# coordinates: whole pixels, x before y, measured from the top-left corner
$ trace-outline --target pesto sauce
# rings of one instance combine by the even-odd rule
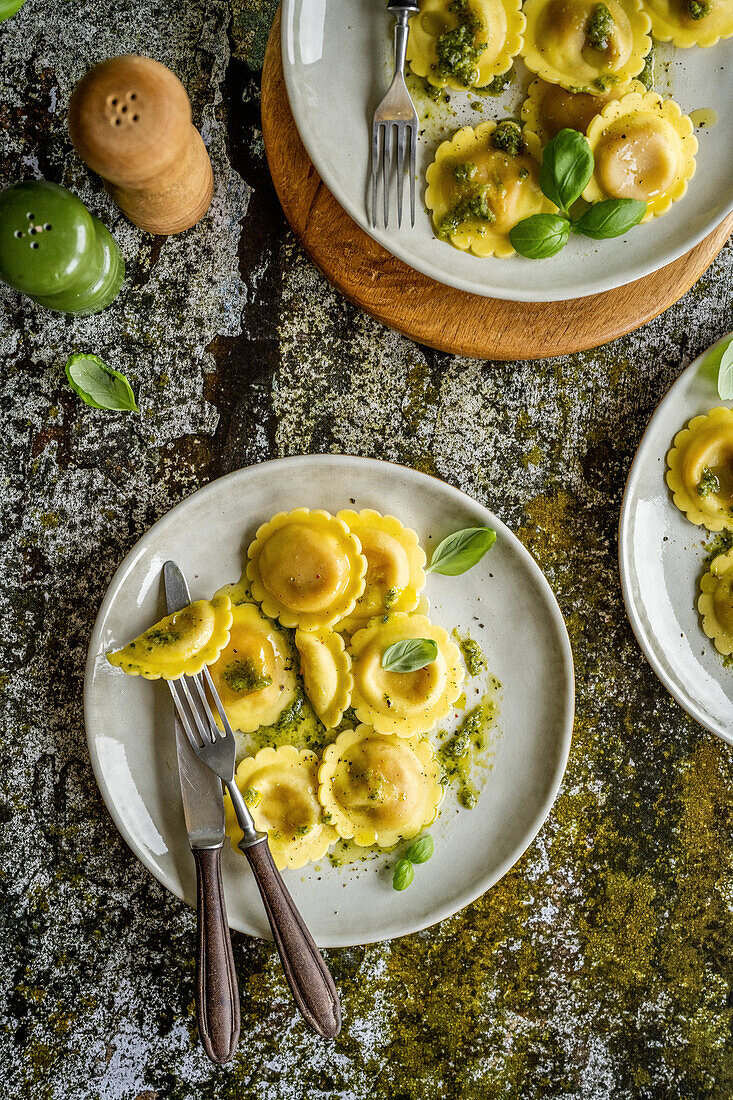
[[[435,752],[444,772],[443,780],[445,784],[456,784],[458,801],[464,808],[473,809],[478,803],[480,791],[472,777],[472,767],[479,762],[477,757],[487,749],[489,732],[494,725],[498,711],[497,703],[488,693],[482,701],[467,714],[453,735]]]
[[[696,21],[704,18],[709,15],[711,5],[709,0],[686,0],[686,11],[689,17]]]
[[[526,149],[526,145],[520,125],[512,120],[503,120],[491,134],[491,142],[494,148],[511,156],[516,157]]]
[[[145,642],[148,643],[146,648],[148,652],[159,646],[166,646],[172,644],[180,639],[181,633],[177,631],[159,629],[151,628],[144,636]],[[135,648],[134,643],[130,643],[130,648]]]
[[[463,224],[469,221],[476,220],[490,223],[495,220],[495,215],[488,202],[485,189],[481,188],[472,194],[459,198],[440,221],[437,232],[439,236],[446,238],[456,231]]]
[[[229,663],[222,673],[222,679],[232,691],[242,694],[247,694],[264,689],[272,684],[272,678],[258,671],[252,659],[248,658],[242,661],[238,659]]]
[[[712,493],[716,494],[720,492],[720,482],[716,474],[704,465],[701,479],[697,485],[697,492],[700,497],[704,497]]]
[[[652,90],[654,83],[654,64],[655,58],[653,43],[646,57],[644,67],[640,73],[636,78],[644,85],[647,90]]]
[[[607,51],[611,43],[611,36],[615,27],[614,19],[605,3],[598,3],[594,8],[589,18],[586,30],[586,37],[591,46],[599,51]]]
[[[487,46],[487,42],[477,40],[484,30],[484,24],[471,9],[468,0],[454,0],[448,10],[458,18],[458,26],[441,34],[436,41],[436,52],[437,58],[436,73],[442,78],[452,78],[465,87],[474,87],[478,80],[478,63]]]
[[[477,676],[486,670],[487,665],[480,646],[469,634],[461,636],[455,627],[450,634],[458,644],[460,649],[468,672],[470,676]]]

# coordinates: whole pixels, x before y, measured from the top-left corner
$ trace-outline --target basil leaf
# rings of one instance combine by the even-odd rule
[[[411,844],[405,854],[405,858],[409,860],[414,864],[421,864],[428,861],[434,853],[434,842],[431,834],[426,834]]]
[[[383,653],[381,659],[381,666],[384,670],[399,673],[407,673],[419,670],[431,663],[436,659],[438,652],[437,644],[433,639],[415,638],[408,638],[388,646]]]
[[[574,231],[596,240],[608,239],[622,235],[640,223],[647,210],[647,202],[630,199],[608,199],[594,204],[573,224]]]
[[[406,858],[401,858],[395,866],[393,876],[393,889],[397,891],[401,891],[407,888],[412,882],[414,878],[414,871],[413,866],[410,860]]]
[[[733,341],[731,341],[725,349],[721,357],[717,380],[717,387],[720,398],[724,400],[733,400]]]
[[[539,183],[544,194],[562,210],[567,210],[580,196],[590,179],[594,169],[594,157],[587,139],[576,130],[566,128],[558,132],[544,149],[542,163],[539,174]]]
[[[97,355],[85,354],[77,354],[69,357],[65,367],[67,378],[72,388],[85,403],[93,408],[117,411],[139,411],[134,395],[129,383],[123,374],[109,367]]]
[[[531,259],[543,259],[556,255],[567,243],[570,231],[570,224],[566,218],[555,214],[544,213],[531,216],[517,223],[509,232],[509,240],[517,253]]]
[[[496,532],[487,526],[460,530],[445,538],[436,548],[432,555],[431,562],[426,571],[454,576],[463,574],[479,562],[496,541]]]

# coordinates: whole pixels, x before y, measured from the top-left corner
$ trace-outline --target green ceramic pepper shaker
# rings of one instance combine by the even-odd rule
[[[80,200],[65,188],[46,181],[29,180],[13,185],[0,193],[0,279],[45,307],[62,312],[88,314],[102,311],[117,296],[124,278],[124,263],[118,246],[103,224],[91,214]]]
[[[25,2],[25,0],[0,0],[0,24],[18,12]]]

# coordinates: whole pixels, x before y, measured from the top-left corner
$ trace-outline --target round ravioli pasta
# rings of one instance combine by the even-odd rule
[[[360,725],[357,729],[344,731],[325,751],[319,774],[319,799],[340,837],[347,839],[353,838],[357,845],[390,847],[403,838],[411,838],[435,819],[444,791],[441,781],[442,770],[429,741],[418,737],[403,738],[379,733],[367,725]]]
[[[446,632],[423,616],[398,613],[383,619],[376,619],[353,636],[350,648],[354,681],[352,705],[360,721],[372,726],[380,733],[409,736],[417,732],[426,732],[445,716],[459,695],[465,672],[458,647],[453,643]],[[437,643],[437,656],[431,663],[416,671],[403,673],[382,669],[382,657],[386,649],[395,643],[411,638],[432,639]]]
[[[561,129],[568,128],[584,133],[592,119],[612,100],[618,100],[630,92],[645,93],[646,87],[639,81],[635,80],[596,95],[583,92],[571,92],[560,86],[538,78],[531,83],[521,110],[521,116],[526,132],[536,134],[542,146],[546,145]]]
[[[672,204],[683,196],[696,168],[695,156],[698,146],[692,122],[673,100],[664,100],[655,91],[642,94],[630,93],[620,100],[609,102],[587,128],[587,138],[594,154],[595,166],[593,175],[582,196],[588,203],[608,198],[627,198],[647,201],[648,207],[643,221],[666,213]]]
[[[338,623],[336,629],[350,633],[363,627],[372,617],[391,611],[413,611],[418,605],[420,593],[426,582],[425,570],[426,556],[420,545],[417,534],[391,515],[384,516],[370,508],[360,511],[342,510],[337,515],[358,538],[367,561],[365,587],[352,614]]]
[[[496,76],[507,72],[522,46],[525,22],[520,0],[420,0],[420,11],[411,18],[407,54],[412,71],[436,87],[449,87],[459,90],[486,86]]]
[[[670,41],[676,46],[684,48],[695,46],[708,47],[715,45],[721,39],[733,36],[733,3],[729,0],[642,0],[643,6],[651,18],[652,32],[655,38],[661,41]]]
[[[249,549],[247,571],[253,597],[260,603],[265,614],[272,618],[278,618],[283,625],[308,630],[330,625],[351,613],[364,589],[367,564],[358,539],[343,522],[327,512],[301,508],[287,513],[279,513],[259,529]]]
[[[557,209],[543,194],[538,183],[540,154],[539,139],[533,134],[523,134],[515,123],[484,122],[474,129],[467,127],[458,130],[451,140],[440,145],[426,175],[427,185],[425,199],[438,237],[448,241],[455,247],[482,257],[493,255],[500,258],[512,256],[515,251],[509,240],[509,231],[522,219],[541,212],[553,212]]]
[[[239,603],[232,607],[232,622],[228,644],[210,670],[217,692],[233,729],[247,733],[275,722],[283,711],[294,699],[297,693],[297,683],[294,667],[294,660],[286,639],[273,623],[266,618],[254,603]]]
[[[673,495],[674,504],[694,523],[701,525],[713,532],[733,528],[733,410],[720,407],[692,419],[687,426],[675,436],[672,449],[668,452],[666,480]]]
[[[717,650],[726,656],[733,652],[733,549],[714,558],[707,573],[704,574],[700,582],[701,592],[698,602],[698,609],[702,617],[702,625],[704,632],[714,643]]]
[[[184,675],[193,676],[216,661],[221,650],[227,645],[232,618],[230,600],[225,596],[215,596],[212,601],[204,600],[195,601],[181,610],[166,617],[118,651],[107,655],[108,663],[131,675],[140,675],[148,679],[177,679]]]
[[[353,685],[350,656],[346,653],[343,638],[326,627],[311,631],[296,631],[295,643],[300,656],[300,668],[306,694],[317,716],[326,728],[337,726],[350,702]]]
[[[548,82],[561,85],[569,90],[595,93],[606,90],[614,84],[624,85],[643,70],[646,56],[651,48],[649,16],[642,10],[641,0],[606,0],[602,3],[592,0],[526,0],[523,8],[527,21],[523,54],[527,67]]]
[[[269,846],[277,868],[300,868],[310,861],[322,858],[338,837],[333,827],[326,822],[318,796],[318,778],[319,758],[309,750],[298,751],[293,745],[277,748],[264,748],[253,757],[243,760],[237,769],[235,778],[252,814],[257,829],[267,833]],[[243,835],[236,818],[230,797],[225,794],[226,830],[235,849]]]

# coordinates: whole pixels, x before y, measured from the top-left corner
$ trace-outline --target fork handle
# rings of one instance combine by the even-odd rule
[[[241,846],[249,862],[263,901],[284,972],[299,1010],[308,1024],[320,1035],[327,1038],[335,1038],[341,1030],[341,1010],[339,998],[334,982],[313,940],[274,863],[266,839],[248,846]]]
[[[232,1059],[238,1043],[240,1030],[240,1016],[239,995],[221,876],[221,846],[213,848],[193,850],[197,876],[196,1008],[199,1035],[205,1051],[211,1061],[218,1064],[226,1063]]]

